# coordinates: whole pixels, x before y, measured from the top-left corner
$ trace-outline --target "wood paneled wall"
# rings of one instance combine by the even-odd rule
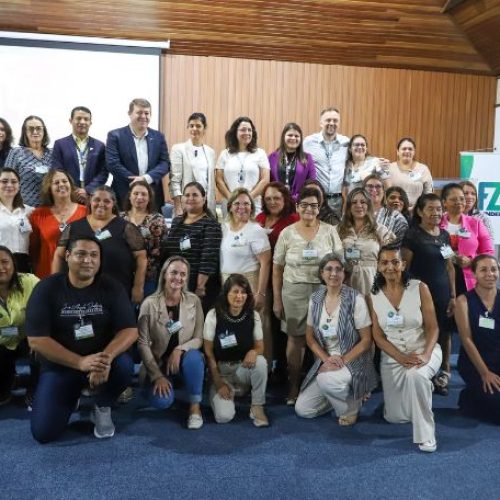
[[[277,147],[283,125],[289,121],[295,121],[301,126],[305,135],[319,131],[319,110],[332,105],[341,109],[341,133],[348,135],[361,132],[368,138],[369,148],[372,153],[395,160],[396,143],[402,136],[411,136],[416,140],[418,159],[429,165],[435,178],[452,177],[459,175],[458,152],[465,150],[491,148],[493,143],[494,113],[496,82],[494,77],[410,70],[322,65],[301,63],[193,56],[165,55],[164,60],[164,111],[163,128],[170,145],[187,139],[186,121],[189,114],[195,111],[204,111],[210,124],[205,142],[215,148],[217,154],[224,148],[224,133],[236,117],[247,114],[254,121],[259,135],[259,145],[269,153]]]

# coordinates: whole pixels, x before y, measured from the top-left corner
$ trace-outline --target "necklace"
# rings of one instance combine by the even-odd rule
[[[226,313],[223,314],[224,318],[225,319],[231,323],[239,323],[243,321],[247,316],[248,312],[246,310],[243,315],[241,317],[237,318],[235,318]]]

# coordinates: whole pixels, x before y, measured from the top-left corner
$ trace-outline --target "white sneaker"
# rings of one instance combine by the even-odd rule
[[[425,452],[431,453],[436,451],[437,447],[437,442],[435,438],[433,439],[419,444],[419,447],[420,451]]]
[[[187,422],[187,428],[192,430],[196,430],[200,429],[203,425],[204,422],[202,416],[194,413],[189,415]]]
[[[94,424],[94,436],[100,439],[105,438],[110,438],[114,436],[115,431],[115,427],[111,418],[111,407],[101,407],[95,406],[90,416],[91,420]]]

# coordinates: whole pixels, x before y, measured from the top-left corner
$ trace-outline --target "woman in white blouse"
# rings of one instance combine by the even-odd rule
[[[183,209],[181,203],[182,194],[185,186],[189,183],[194,181],[200,183],[203,187],[207,195],[207,206],[215,214],[216,203],[215,192],[215,151],[203,142],[207,125],[207,121],[205,115],[199,112],[195,112],[189,116],[187,126],[190,137],[186,142],[177,144],[172,147],[170,156],[171,160],[170,181],[169,188],[174,203],[175,215],[179,216],[183,214]]]
[[[221,153],[217,162],[215,177],[217,186],[225,202],[230,198],[232,192],[237,188],[246,188],[255,204],[255,214],[261,213],[261,193],[270,179],[270,165],[265,151],[257,146],[257,132],[251,119],[247,117],[239,117],[233,123],[225,135],[226,149]]]

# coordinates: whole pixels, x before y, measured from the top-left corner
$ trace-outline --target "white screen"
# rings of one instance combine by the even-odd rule
[[[71,109],[81,105],[88,107],[92,112],[92,126],[89,134],[105,142],[108,131],[125,125],[129,122],[128,115],[128,105],[133,98],[145,98],[152,104],[151,128],[158,129],[159,117],[159,55],[32,47],[0,45],[0,66],[2,73],[0,80],[0,116],[7,120],[12,128],[16,145],[19,139],[23,119],[29,115],[38,115],[45,121],[52,145],[54,140],[69,135],[72,131],[68,121]]]

